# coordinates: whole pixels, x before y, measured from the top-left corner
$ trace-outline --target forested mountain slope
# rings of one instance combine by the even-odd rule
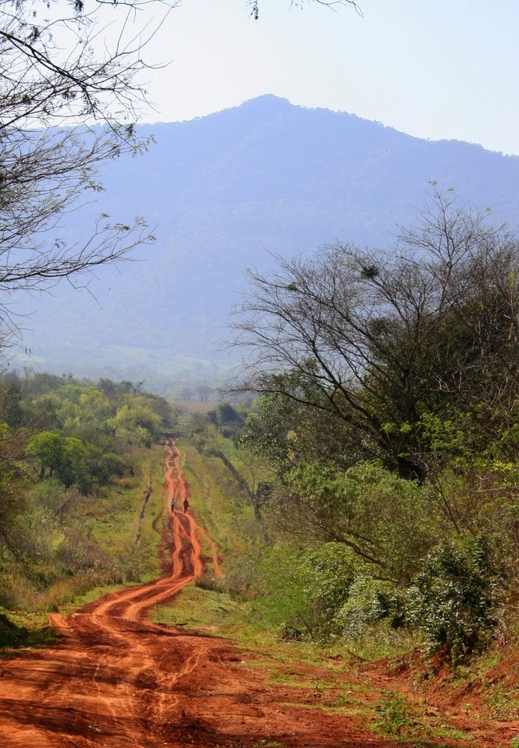
[[[455,190],[462,199],[495,210],[497,222],[519,220],[519,159],[485,151],[482,147],[454,141],[429,142],[408,136],[385,126],[344,113],[300,108],[273,96],[263,96],[238,107],[188,122],[155,125],[144,130],[152,132],[156,141],[144,157],[119,159],[105,167],[105,191],[95,205],[70,214],[65,221],[71,239],[87,234],[96,211],[105,210],[113,219],[126,220],[142,214],[156,230],[156,245],[143,249],[138,262],[103,269],[98,281],[91,285],[92,295],[65,286],[57,288],[52,296],[24,301],[24,310],[36,312],[26,327],[24,345],[31,349],[32,357],[20,357],[17,363],[58,371],[146,380],[147,386],[167,392],[178,375],[214,378],[225,368],[229,356],[216,350],[232,308],[245,286],[244,270],[253,265],[264,269],[274,264],[268,252],[289,256],[338,239],[387,246],[398,226],[411,220],[428,195],[430,179]]]

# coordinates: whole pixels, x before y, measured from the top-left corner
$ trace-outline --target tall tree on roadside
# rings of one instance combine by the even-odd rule
[[[362,459],[378,458],[405,478],[423,478],[431,468],[431,453],[423,423],[428,418],[448,419],[477,408],[493,419],[497,412],[506,424],[512,413],[519,391],[519,245],[514,233],[505,227],[495,227],[488,221],[488,213],[457,205],[453,192],[435,189],[431,202],[423,209],[415,226],[402,231],[391,251],[363,249],[351,244],[328,245],[311,258],[277,259],[278,271],[269,277],[250,272],[251,289],[238,312],[236,344],[244,350],[243,378],[236,388],[271,396],[271,404],[290,402],[310,417],[315,414],[319,432],[314,432],[313,445],[319,445],[323,416],[336,436],[334,448],[326,437],[327,456],[342,467]],[[290,437],[290,451],[297,450],[297,423]],[[304,418],[308,433],[313,418]]]

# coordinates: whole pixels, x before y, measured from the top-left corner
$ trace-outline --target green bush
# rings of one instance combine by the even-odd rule
[[[427,491],[417,483],[404,480],[391,473],[378,463],[359,463],[343,472],[315,464],[298,464],[284,476],[284,486],[275,490],[275,505],[280,516],[279,521],[299,535],[304,531],[310,540],[316,537],[324,541],[341,541],[355,551],[358,558],[367,564],[378,567],[378,576],[407,586],[419,570],[424,554],[444,537],[443,522]]]
[[[57,478],[48,478],[34,485],[32,492],[32,497],[37,506],[41,506],[49,510],[54,513],[58,513],[66,500],[67,493],[61,481]]]
[[[312,638],[316,640],[324,640],[342,635],[344,626],[341,618],[340,612],[349,596],[351,586],[354,581],[359,562],[352,550],[343,544],[339,543],[327,543],[315,551],[307,552],[303,561],[303,567],[307,580],[304,591],[311,609],[310,625]]]
[[[374,725],[387,735],[400,735],[405,728],[413,724],[410,713],[409,705],[404,697],[392,691],[384,692],[384,697],[375,708],[377,719]]]
[[[456,541],[446,542],[429,552],[424,562],[422,572],[415,578],[414,583],[408,591],[406,603],[407,622],[422,629],[431,652],[444,646],[454,658],[459,658],[482,646],[488,638],[495,623],[493,612],[497,600],[499,584],[502,580],[502,576],[493,564],[490,544],[485,536],[475,538],[468,536]]]
[[[267,625],[278,630],[284,638],[324,641],[342,635],[344,623],[340,616],[340,612],[348,597],[350,587],[354,580],[359,562],[352,551],[342,543],[327,543],[316,549],[305,549],[298,552],[293,548],[281,544],[272,549],[268,557],[263,559],[261,573],[263,578],[264,592],[258,597],[255,609]]]
[[[387,604],[383,605],[381,610],[381,601],[389,599],[392,595],[389,584],[370,577],[366,570],[362,570],[355,578],[348,591],[348,597],[337,614],[337,619],[342,625],[342,632],[351,639],[355,640],[367,633],[370,625],[389,616],[386,612]]]
[[[274,632],[280,632],[284,638],[288,629],[296,634],[287,638],[300,638],[303,634],[308,636],[311,629],[311,607],[304,591],[308,581],[301,565],[303,553],[281,543],[269,549],[259,558],[255,573],[252,609],[252,621]]]

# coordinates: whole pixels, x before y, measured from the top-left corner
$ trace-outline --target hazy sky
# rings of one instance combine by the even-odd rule
[[[488,149],[519,154],[519,4],[518,0],[359,0],[364,16],[345,6],[335,11],[304,0],[304,9],[290,8],[290,0],[260,0],[260,19],[256,22],[249,17],[246,0],[185,0],[173,11],[155,41],[154,58],[171,61],[167,69],[154,72],[148,87],[159,112],[147,117],[147,121],[173,121],[189,119],[233,106],[262,94],[272,93],[307,107],[321,107],[353,113],[419,137],[435,139],[458,139],[481,144]]]

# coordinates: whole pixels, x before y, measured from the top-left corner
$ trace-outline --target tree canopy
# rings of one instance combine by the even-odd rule
[[[436,191],[414,226],[402,230],[390,251],[363,248],[350,244],[330,244],[310,258],[278,259],[278,271],[270,277],[251,271],[251,289],[239,312],[236,344],[244,349],[244,378],[239,388],[271,396],[271,407],[282,407],[294,413],[290,447],[292,455],[304,441],[300,425],[312,431],[312,419],[319,431],[311,441],[317,451],[319,443],[336,464],[353,464],[359,459],[379,459],[406,478],[423,478],[432,467],[434,447],[431,441],[431,425],[464,418],[464,432],[472,422],[472,435],[485,441],[485,424],[499,420],[505,429],[518,395],[519,344],[517,311],[519,302],[519,256],[516,236],[508,228],[492,226],[487,212],[458,206],[453,192]],[[330,442],[325,433],[336,431]]]
[[[443,648],[443,655],[455,661],[486,646],[494,635],[501,615],[516,625],[519,458],[519,242],[515,231],[505,225],[493,225],[491,211],[460,204],[452,190],[435,189],[411,227],[400,228],[392,247],[383,250],[341,243],[325,246],[312,255],[277,260],[277,269],[269,275],[250,271],[250,291],[237,311],[236,344],[243,351],[243,367],[233,390],[259,393],[240,441],[274,469],[268,487],[255,506],[269,548],[262,558],[276,577],[280,558],[289,557],[296,572],[283,578],[283,594],[278,600],[283,616],[282,635],[292,638],[363,637],[371,625],[419,631],[429,652]],[[296,564],[287,550],[294,544],[299,552]]]

